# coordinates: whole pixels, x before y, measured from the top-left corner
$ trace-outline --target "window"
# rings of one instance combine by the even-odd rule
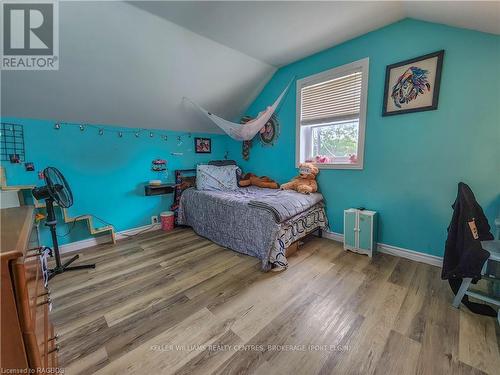
[[[357,169],[363,169],[364,141],[369,60],[367,58],[317,74],[297,81],[297,142],[296,163],[310,161],[316,163],[319,168]]]

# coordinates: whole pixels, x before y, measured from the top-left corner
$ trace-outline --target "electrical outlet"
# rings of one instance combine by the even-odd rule
[[[158,216],[151,216],[151,224],[158,224],[159,221]]]

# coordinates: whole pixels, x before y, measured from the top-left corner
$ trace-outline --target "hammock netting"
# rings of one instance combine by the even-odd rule
[[[272,105],[268,107],[263,111],[259,113],[258,117],[243,124],[236,123],[228,121],[208,111],[196,103],[190,100],[193,105],[197,108],[207,117],[231,137],[238,141],[246,141],[250,140],[262,129],[272,116],[286,93],[290,85],[290,83],[283,91]]]

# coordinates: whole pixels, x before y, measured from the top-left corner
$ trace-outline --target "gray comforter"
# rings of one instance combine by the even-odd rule
[[[267,210],[272,213],[276,222],[279,223],[283,222],[305,211],[323,200],[323,196],[319,193],[307,194],[302,194],[289,190],[267,189],[262,189],[254,188],[258,190],[251,190],[245,193],[250,196],[255,195],[248,203],[251,206]]]
[[[263,268],[267,268],[271,249],[278,236],[282,223],[308,210],[322,201],[322,194],[305,195],[295,192],[253,187],[241,188],[235,191],[201,191],[191,188],[184,191],[181,197],[178,218],[179,224],[191,226],[198,234],[211,240],[223,246],[261,259]]]

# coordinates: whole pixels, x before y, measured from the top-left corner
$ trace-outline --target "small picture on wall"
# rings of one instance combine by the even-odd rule
[[[209,138],[196,138],[194,139],[195,145],[195,152],[198,153],[211,153],[211,139]]]
[[[386,78],[384,96],[383,111],[382,115],[385,116],[438,109],[438,102],[441,74],[444,50],[436,52],[390,65],[386,67]]]
[[[33,171],[35,170],[34,163],[32,162],[27,162],[23,165],[25,166],[25,170],[28,171]]]
[[[20,163],[20,158],[19,154],[11,154],[9,155],[10,163],[16,164]]]

